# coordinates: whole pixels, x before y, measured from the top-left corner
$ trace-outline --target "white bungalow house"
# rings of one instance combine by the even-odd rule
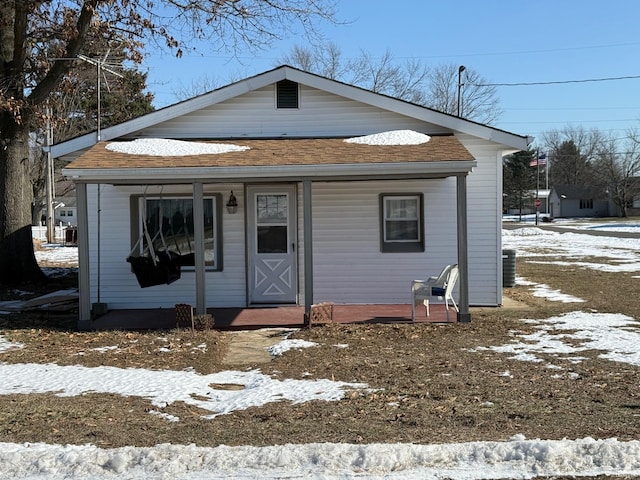
[[[106,305],[109,310],[171,308],[180,303],[194,304],[197,314],[210,308],[270,305],[303,305],[307,317],[312,304],[325,301],[337,304],[409,304],[411,280],[437,273],[446,264],[460,264],[458,321],[470,321],[469,305],[496,306],[502,302],[501,207],[503,155],[528,148],[528,138],[288,67],[282,66],[112,127],[53,146],[52,156],[72,160],[62,173],[77,184],[80,307],[79,328],[91,326],[92,308]],[[176,281],[143,288],[126,258],[143,255],[148,244],[164,250],[163,242],[182,256],[181,276]]]

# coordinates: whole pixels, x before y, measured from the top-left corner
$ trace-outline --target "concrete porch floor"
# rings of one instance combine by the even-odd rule
[[[216,329],[227,330],[237,330],[276,327],[304,327],[304,306],[282,306],[252,308],[212,308],[207,311],[213,315]],[[170,329],[176,327],[176,317],[174,308],[159,309],[112,310],[90,322],[87,329],[96,330],[111,330],[116,329],[129,330]],[[334,305],[332,323],[411,323],[411,304],[377,305]],[[430,304],[430,317],[425,316],[425,309],[421,307],[416,308],[416,323],[446,323],[447,319],[444,304]],[[456,322],[456,311],[450,308],[449,313],[451,323]]]

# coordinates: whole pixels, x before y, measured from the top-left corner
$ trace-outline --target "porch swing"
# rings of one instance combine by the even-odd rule
[[[163,233],[163,226],[162,203],[160,201],[160,221],[158,232],[151,238],[148,228],[146,210],[146,189],[142,207],[142,232],[132,249],[126,260],[130,264],[133,271],[141,288],[172,283],[181,278],[181,266],[180,255],[168,249]],[[162,250],[158,250],[154,247],[154,243],[159,236],[162,246]],[[146,247],[139,256],[135,254],[140,252],[139,245],[146,240]]]

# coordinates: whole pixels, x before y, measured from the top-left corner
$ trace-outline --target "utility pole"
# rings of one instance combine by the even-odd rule
[[[462,72],[464,72],[466,68],[464,65],[460,65],[458,70],[458,74],[457,97],[457,116],[460,117],[462,113],[462,108],[461,95],[463,83],[462,84],[461,78]]]
[[[47,121],[46,130],[47,160],[46,163],[46,179],[45,183],[47,203],[46,224],[47,232],[46,237],[48,243],[55,243],[55,223],[53,202],[54,194],[54,170],[51,155],[51,146],[53,142],[53,135],[51,123],[51,109],[47,105],[46,112]]]
[[[536,159],[535,157],[536,165],[536,178],[537,176],[536,185],[536,191],[535,206],[536,210],[535,225],[537,226],[539,223],[539,210],[540,204],[539,193],[539,189],[540,177],[539,173],[540,161],[539,151],[536,149]]]

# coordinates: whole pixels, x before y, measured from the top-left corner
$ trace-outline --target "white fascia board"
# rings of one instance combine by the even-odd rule
[[[284,69],[277,69],[229,85],[213,91],[161,109],[131,120],[101,130],[101,141],[106,141],[118,138],[146,128],[196,111],[263,87],[286,78]],[[83,136],[51,146],[52,157],[57,158],[79,150],[89,148],[97,143],[97,132],[93,132]]]
[[[235,181],[248,178],[253,179],[314,178],[331,179],[332,177],[344,179],[350,177],[384,178],[414,175],[418,178],[426,176],[447,176],[470,173],[477,164],[476,160],[466,161],[418,162],[345,165],[304,165],[293,168],[291,166],[231,167],[157,168],[92,169],[63,169],[62,173],[68,179],[81,182],[112,183],[174,183],[191,182],[197,179],[204,181],[214,179],[218,181]]]
[[[369,91],[325,78],[308,74],[299,70],[287,69],[287,78],[302,84],[356,101],[417,119],[494,142],[515,149],[514,151],[526,150],[530,139],[526,137],[504,131],[421,106]]]

